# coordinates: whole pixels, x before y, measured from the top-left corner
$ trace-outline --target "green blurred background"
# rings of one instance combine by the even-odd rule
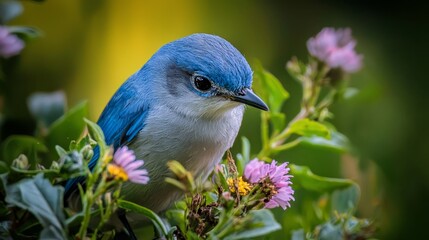
[[[265,67],[279,78],[292,95],[284,107],[289,117],[299,111],[300,87],[285,71],[285,64],[293,55],[303,60],[307,59],[306,40],[327,26],[338,27],[351,27],[358,42],[357,51],[364,55],[364,68],[352,77],[350,84],[360,89],[360,93],[353,98],[335,105],[333,122],[341,132],[349,137],[354,147],[353,153],[342,156],[332,152],[311,150],[301,146],[276,158],[283,160],[310,166],[313,172],[325,176],[351,178],[359,182],[363,192],[357,215],[375,219],[380,227],[378,236],[383,239],[417,239],[426,235],[429,192],[429,166],[427,152],[429,130],[425,127],[429,114],[425,107],[429,96],[426,92],[429,85],[426,73],[429,53],[429,30],[426,18],[427,7],[416,2],[382,4],[371,1],[244,1],[154,1],[50,0],[40,3],[24,1],[24,13],[9,24],[35,26],[43,32],[42,37],[28,43],[21,56],[6,68],[5,98],[1,104],[11,126],[7,131],[31,133],[35,126],[26,120],[29,116],[25,100],[33,91],[51,91],[62,89],[66,92],[70,107],[83,100],[89,100],[91,120],[96,120],[107,102],[114,92],[127,77],[140,68],[159,47],[168,42],[192,33],[201,32],[216,34],[225,38],[238,48],[251,63],[256,58],[261,60]],[[259,145],[259,112],[250,108],[246,114],[240,134],[248,136],[255,147]],[[237,140],[237,151],[240,144]]]

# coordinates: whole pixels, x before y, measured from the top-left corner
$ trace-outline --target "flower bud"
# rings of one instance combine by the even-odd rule
[[[60,167],[58,163],[59,162],[53,161],[51,165],[50,169],[55,170],[59,170],[60,168]]]
[[[91,146],[89,145],[87,145],[83,147],[80,151],[80,152],[85,160],[91,160],[94,154],[94,152]]]
[[[28,159],[25,154],[20,154],[17,158],[13,160],[12,165],[12,167],[19,169],[23,169],[25,170],[29,168],[29,164]]]
[[[70,173],[76,173],[82,170],[83,170],[83,156],[77,151],[72,151],[72,152],[65,155],[60,158],[59,163],[61,170],[61,172]]]

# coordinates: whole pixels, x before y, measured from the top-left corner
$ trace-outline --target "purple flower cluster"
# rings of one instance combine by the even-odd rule
[[[24,42],[19,38],[15,35],[11,34],[7,27],[3,27],[5,26],[0,26],[0,57],[8,58],[19,54],[24,47]]]
[[[268,200],[265,205],[266,208],[270,208],[281,207],[284,209],[291,206],[290,205],[289,201],[294,200],[293,194],[294,194],[293,188],[292,190],[290,179],[292,176],[288,174],[290,169],[287,167],[287,163],[284,163],[278,166],[276,161],[274,159],[270,164],[254,159],[247,164],[245,168],[244,175],[247,180],[251,183],[256,183],[265,182],[268,180],[272,187],[270,196]]]
[[[146,169],[142,169],[139,167],[143,166],[144,162],[143,160],[136,160],[136,156],[132,150],[129,150],[127,146],[117,149],[113,157],[113,162],[116,166],[121,168],[122,171],[113,171],[111,172],[118,172],[115,174],[117,175],[125,180],[126,179],[132,182],[142,184],[147,184],[149,180],[148,173]]]
[[[361,68],[362,64],[362,55],[357,54],[354,49],[356,45],[356,41],[352,37],[350,28],[336,30],[333,28],[325,28],[314,37],[310,38],[307,42],[307,47],[311,55],[326,63],[329,66],[333,68],[339,68],[346,72],[356,72]]]

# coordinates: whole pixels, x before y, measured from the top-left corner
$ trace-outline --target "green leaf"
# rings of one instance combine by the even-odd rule
[[[29,211],[36,217],[44,228],[41,234],[41,239],[66,239],[66,234],[64,228],[65,217],[63,211],[63,198],[64,188],[60,186],[54,186],[47,180],[43,178],[43,174],[40,174],[30,179],[26,179],[6,187],[6,196],[5,201],[10,204]]]
[[[291,171],[290,172],[293,177],[293,184],[297,187],[301,187],[305,189],[322,193],[328,192],[332,192],[339,189],[343,189],[351,186],[355,183],[348,179],[344,179],[323,177],[313,174],[309,168],[305,166],[301,166],[290,164],[289,166]]]
[[[170,223],[171,224],[174,226],[178,226],[180,230],[181,229],[186,229],[185,221],[186,217],[185,211],[186,210],[174,208],[176,209],[170,209],[166,211],[166,216]]]
[[[340,152],[345,152],[349,151],[350,147],[350,144],[348,138],[344,135],[336,131],[330,131],[331,138],[327,139],[323,137],[316,136],[306,137],[300,137],[301,143],[304,144],[316,147],[324,148]]]
[[[269,107],[271,112],[280,112],[283,104],[285,100],[289,99],[289,93],[285,89],[279,80],[272,74],[264,69],[262,65],[259,61],[255,61],[254,68],[254,77],[255,79],[254,84],[255,90],[262,99],[267,103]]]
[[[57,145],[55,147],[57,153],[59,157],[63,157],[61,156],[67,155],[67,151],[63,148]]]
[[[285,114],[280,112],[276,113],[275,112],[271,112],[269,115],[273,128],[274,132],[277,133],[283,130],[286,126],[286,116]]]
[[[87,119],[85,119],[85,121],[88,126],[88,130],[92,138],[99,144],[105,144],[105,138],[104,134],[102,130],[96,123],[91,121]]]
[[[245,137],[243,137],[241,138],[242,142],[242,149],[241,153],[237,154],[237,158],[235,160],[237,168],[237,170],[242,176],[244,169],[245,165],[250,161],[250,150],[251,146],[250,141]]]
[[[29,39],[33,39],[41,36],[43,34],[37,28],[26,26],[12,26],[14,27],[9,27],[9,30],[14,33],[18,35],[25,40]]]
[[[290,133],[292,133],[307,137],[317,136],[329,139],[331,137],[329,128],[323,124],[320,123],[309,119],[308,118],[304,118],[297,121],[293,123],[290,127]]]
[[[147,217],[152,221],[159,235],[157,236],[161,237],[165,237],[169,233],[169,229],[168,228],[163,222],[161,218],[155,213],[149,209],[147,208],[131,202],[123,200],[118,200],[118,206],[126,210],[145,215]]]
[[[51,153],[51,158],[56,160],[56,145],[58,145],[65,149],[69,147],[70,141],[73,140],[78,139],[82,133],[86,125],[83,119],[87,116],[88,112],[88,107],[87,102],[82,102],[71,109],[64,115],[53,123],[50,128],[45,140],[48,147]]]
[[[34,166],[37,161],[36,157],[38,153],[43,152],[47,152],[47,147],[39,140],[33,137],[29,136],[18,135],[14,135],[7,138],[3,143],[1,148],[3,153],[1,157],[9,166],[15,158],[22,154],[26,155],[29,159],[31,164]]]
[[[242,137],[242,152],[244,160],[244,164],[248,163],[250,160],[251,145],[249,139],[245,137]]]
[[[3,174],[8,172],[9,171],[9,167],[8,166],[5,162],[1,161],[0,162],[0,174]]]
[[[337,190],[332,193],[331,201],[331,205],[332,209],[340,213],[353,213],[357,206],[359,200],[360,194],[360,190],[357,184],[354,184],[349,187],[345,189]]]
[[[242,239],[247,239],[266,235],[270,233],[281,229],[280,225],[275,219],[273,215],[270,210],[265,209],[257,210],[251,211],[244,217],[243,221],[240,226],[233,226],[237,229],[223,239],[227,240]]]

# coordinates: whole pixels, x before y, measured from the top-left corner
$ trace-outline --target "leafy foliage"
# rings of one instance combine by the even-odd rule
[[[289,165],[290,171],[283,165],[271,167],[277,171],[283,166],[283,182],[273,180],[268,173],[252,182],[246,174],[246,168],[256,159],[275,164],[273,158],[300,145],[306,145],[316,149],[329,149],[341,154],[350,151],[350,141],[329,122],[333,115],[329,108],[339,99],[346,99],[357,93],[356,89],[348,88],[345,79],[347,72],[336,68],[313,55],[306,64],[293,57],[287,64],[287,70],[302,87],[301,110],[289,120],[283,110],[284,103],[289,97],[289,93],[278,78],[264,68],[258,60],[254,64],[254,89],[268,105],[271,111],[261,113],[261,147],[255,144],[246,137],[242,137],[242,149],[235,157],[229,152],[206,183],[199,181],[178,162],[172,161],[167,164],[173,176],[164,180],[181,190],[185,196],[164,214],[165,219],[149,209],[121,198],[121,188],[124,180],[116,176],[112,165],[113,149],[106,144],[102,129],[95,123],[87,119],[88,105],[85,101],[66,111],[65,97],[31,98],[29,107],[38,124],[34,136],[14,135],[7,138],[1,145],[0,175],[2,183],[0,190],[0,237],[26,239],[111,239],[116,233],[103,231],[104,226],[118,209],[146,216],[155,227],[157,237],[164,239],[246,239],[263,237],[286,229],[288,234],[281,237],[297,240],[306,239],[366,239],[371,237],[375,230],[373,222],[355,217],[360,194],[359,186],[349,179],[327,177],[314,174],[308,166],[301,166],[299,162]],[[290,222],[279,224],[279,217],[268,210],[267,204],[276,197],[281,198],[280,185],[292,184],[296,192],[295,201],[285,215]],[[0,6],[0,20],[2,24],[22,13],[22,5],[16,1],[1,1]],[[37,37],[40,33],[34,28],[22,26],[7,27],[11,33],[25,40]],[[64,206],[64,184],[68,181],[78,182],[78,190],[67,197],[68,206]],[[289,200],[281,199],[285,209],[294,191],[289,191]],[[290,174],[294,178],[289,182]]]
[[[5,201],[12,206],[16,206],[22,209],[28,210],[30,212],[35,216],[43,227],[40,238],[45,239],[63,239],[67,236],[64,224],[65,218],[63,210],[63,199],[64,189],[59,186],[53,186],[48,180],[43,177],[43,174],[39,174],[30,179],[25,179],[13,184],[6,186],[6,196]]]

